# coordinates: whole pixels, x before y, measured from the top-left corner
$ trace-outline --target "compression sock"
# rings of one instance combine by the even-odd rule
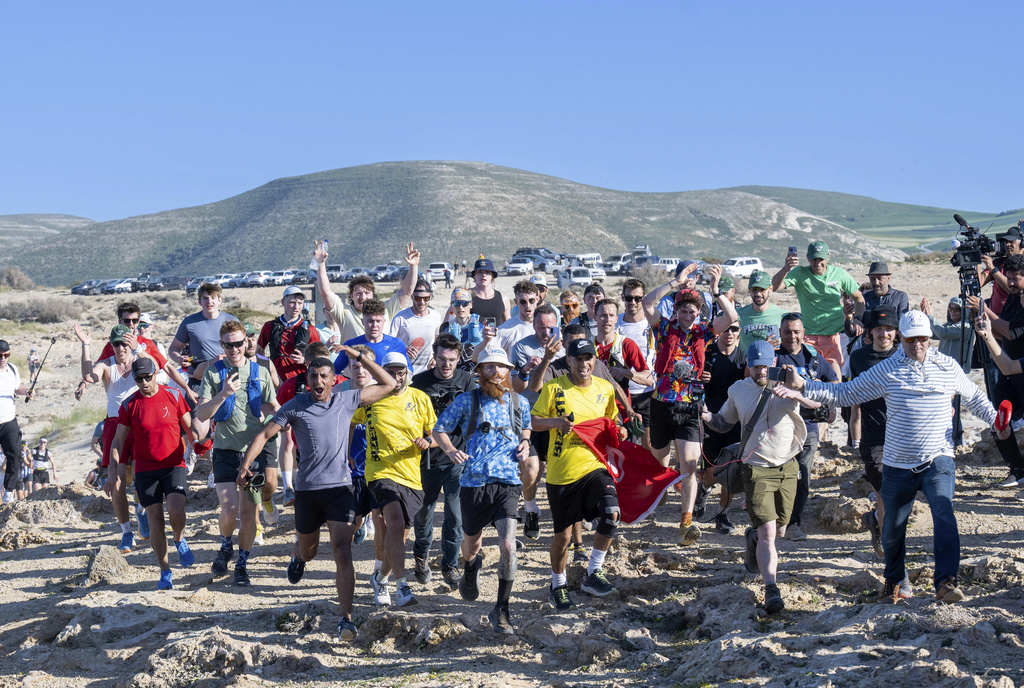
[[[239,549],[238,554],[237,562],[237,566],[244,568],[246,567],[248,559],[252,550],[243,550]]]
[[[602,567],[606,556],[606,552],[594,548],[591,553],[587,569],[587,574],[591,575]]]
[[[498,580],[498,593],[495,607],[508,607],[511,592],[513,584],[513,579],[508,580],[500,578]]]
[[[525,500],[525,511],[529,513],[539,513],[539,508],[535,499],[531,500]]]
[[[233,546],[233,536],[220,536],[221,542],[221,549],[231,549]]]
[[[561,573],[556,573],[552,570],[552,589],[567,586],[567,575],[565,572]]]
[[[132,527],[131,529],[130,521],[122,523],[119,524],[121,528],[123,534],[132,532]]]

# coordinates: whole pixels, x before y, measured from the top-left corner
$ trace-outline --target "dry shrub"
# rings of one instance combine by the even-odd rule
[[[0,319],[10,320],[19,322],[61,323],[77,320],[81,315],[83,310],[79,300],[52,296],[0,304]]]
[[[15,290],[24,291],[31,290],[34,286],[33,282],[18,266],[13,266],[2,269],[4,270],[0,274],[0,287],[6,287]]]

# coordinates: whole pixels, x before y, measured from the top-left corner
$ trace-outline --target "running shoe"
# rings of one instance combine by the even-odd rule
[[[876,511],[870,511],[862,514],[861,521],[864,526],[870,533],[871,543],[872,547],[877,558],[884,559],[884,550],[882,546],[881,533]]]
[[[789,524],[786,533],[786,539],[793,541],[802,541],[807,539],[807,535],[801,528],[799,524]]]
[[[305,562],[297,556],[293,555],[287,568],[287,578],[291,584],[298,584],[301,580],[304,574]]]
[[[715,516],[715,527],[717,532],[723,534],[733,534],[736,528],[729,518],[726,512],[721,512]]]
[[[461,579],[459,585],[459,591],[463,600],[470,601],[474,601],[479,597],[478,576],[479,572],[482,566],[482,561],[479,553],[472,564],[467,564],[464,574]]]
[[[499,606],[492,609],[492,611],[488,614],[488,618],[495,632],[505,635],[515,635],[515,629],[511,622],[508,607],[506,606]]]
[[[287,507],[293,507],[295,499],[294,491],[290,486],[284,489],[283,501],[283,505]]]
[[[386,580],[382,581],[378,576],[378,572],[373,572],[370,577],[370,583],[373,594],[373,601],[376,606],[391,606],[391,597]]]
[[[274,525],[278,523],[280,516],[280,512],[275,506],[272,500],[267,500],[262,502],[263,518],[267,525]]]
[[[234,587],[250,587],[250,580],[246,566],[235,565],[234,572]]]
[[[364,541],[366,537],[366,525],[367,521],[365,519],[360,527],[355,533],[353,539],[353,545],[359,545]]]
[[[253,543],[255,545],[264,545],[264,534],[262,526],[257,518],[256,528],[256,532]]]
[[[148,516],[144,508],[139,505],[136,505],[136,513],[139,530],[139,539],[142,541],[149,541],[151,534]]]
[[[574,604],[569,595],[567,586],[564,585],[550,590],[550,592],[556,611],[566,611],[574,608]]]
[[[532,540],[538,540],[540,532],[539,519],[539,513],[527,512],[525,514],[524,533],[525,537]]]
[[[779,588],[776,584],[767,584],[765,587],[765,609],[768,614],[775,614],[782,611],[785,607],[784,601],[781,595]]]
[[[442,573],[445,584],[452,590],[457,589],[461,580],[461,576],[457,568],[453,567],[452,568],[444,567]]]
[[[905,576],[903,581],[900,584],[898,593],[900,599],[911,599],[913,596],[913,589],[908,576]]]
[[[585,548],[582,543],[576,545],[573,551],[573,556],[572,561],[577,563],[582,562],[589,562],[589,556],[587,553]]]
[[[234,555],[234,546],[230,546],[226,548],[222,547],[218,552],[217,556],[211,566],[211,570],[214,575],[220,576],[226,574],[228,565]]]
[[[682,546],[688,546],[693,544],[699,540],[701,536],[701,532],[695,522],[688,525],[679,524],[679,541]]]
[[[693,518],[698,520],[702,518],[705,514],[710,491],[701,484],[698,484],[697,489],[697,493],[692,514]]]
[[[341,640],[345,642],[350,642],[356,639],[359,631],[352,621],[343,617],[340,620],[338,626],[338,634]]]
[[[609,595],[617,591],[615,587],[610,583],[602,570],[598,569],[593,573],[588,576],[581,586],[581,590],[587,593],[595,596],[602,597]]]
[[[1024,483],[1024,474],[1020,474],[1012,470],[1005,480],[999,484],[999,487],[1013,487]]]
[[[127,554],[132,550],[134,543],[134,536],[132,532],[122,533],[122,537],[119,549],[122,554]]]
[[[158,590],[168,590],[173,588],[173,576],[171,568],[166,570],[161,570],[159,581],[157,586]]]
[[[409,585],[407,584],[402,584],[397,587],[396,596],[396,602],[399,607],[413,606],[419,603],[413,594]]]
[[[191,567],[194,563],[194,554],[191,550],[184,536],[181,540],[174,543],[179,559],[179,564],[184,567]]]

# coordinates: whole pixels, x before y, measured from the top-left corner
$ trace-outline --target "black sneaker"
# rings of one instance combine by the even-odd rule
[[[351,620],[343,617],[339,622],[338,627],[338,633],[341,640],[345,642],[350,642],[356,639],[358,632],[357,628]]]
[[[873,510],[862,515],[861,520],[865,528],[869,531],[871,539],[871,544],[875,554],[880,559],[884,559],[884,552],[882,544],[880,527],[877,518],[877,513]]]
[[[733,534],[735,531],[735,526],[728,517],[728,516],[724,511],[715,516],[715,527],[717,532],[723,534]]]
[[[415,561],[414,578],[421,584],[426,584],[430,581],[432,574],[429,564],[424,558],[415,557]]]
[[[287,575],[288,579],[291,584],[298,584],[301,580],[304,574],[305,562],[297,556],[293,556],[287,568]]]
[[[479,597],[478,574],[483,563],[478,554],[472,563],[467,563],[464,574],[459,583],[459,591],[462,598],[467,601],[474,601]]]
[[[457,568],[451,567],[453,568],[443,568],[442,574],[445,583],[449,588],[451,590],[457,589],[461,580],[461,576]]]
[[[581,590],[589,594],[600,597],[606,596],[616,592],[616,588],[609,582],[602,570],[598,569],[593,573],[588,576],[581,586]]]
[[[250,587],[250,579],[245,566],[236,565],[234,569],[234,587]]]
[[[900,597],[899,593],[902,581],[893,581],[885,580],[882,593],[878,602],[885,604],[891,603],[896,605],[899,601]]]
[[[757,574],[759,571],[756,552],[758,537],[757,531],[752,527],[748,527],[745,532],[746,549],[744,561],[746,570],[753,574]]]
[[[539,513],[527,512],[525,514],[524,533],[525,537],[532,540],[538,540],[540,532],[539,519]]]
[[[222,547],[219,551],[215,560],[212,564],[211,569],[212,573],[217,576],[226,575],[228,569],[228,565],[234,556],[234,547],[232,546],[227,548]]]
[[[566,611],[574,608],[574,605],[569,595],[567,586],[560,586],[557,588],[551,589],[550,593],[556,609],[558,611]]]
[[[511,622],[508,607],[506,606],[495,607],[487,616],[495,632],[507,635],[514,635],[515,629]]]
[[[699,520],[704,516],[706,509],[709,496],[709,490],[704,487],[702,483],[698,483],[694,506],[691,518]]]
[[[765,586],[765,609],[768,614],[774,614],[782,611],[785,607],[781,592],[776,584],[769,584]]]

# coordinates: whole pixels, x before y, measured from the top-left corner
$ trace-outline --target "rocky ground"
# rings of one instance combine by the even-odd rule
[[[241,592],[208,571],[216,550],[216,500],[201,463],[190,484],[188,537],[196,554],[195,568],[175,567],[175,591],[157,592],[155,559],[146,542],[124,557],[111,547],[120,541],[108,501],[80,484],[91,460],[87,445],[93,418],[78,412],[70,395],[78,375],[77,348],[67,325],[52,333],[61,335],[39,383],[39,399],[18,407],[28,437],[59,431],[54,446],[60,483],[23,502],[0,507],[0,686],[169,686],[272,685],[307,682],[389,686],[712,686],[726,683],[765,686],[1024,686],[1024,504],[1015,490],[992,487],[1005,473],[991,445],[975,424],[967,428],[968,447],[959,454],[957,504],[963,550],[961,577],[967,600],[954,606],[935,605],[931,589],[931,521],[925,504],[918,503],[907,543],[915,598],[895,606],[876,603],[881,571],[857,516],[870,505],[858,457],[846,449],[827,444],[820,453],[805,525],[810,537],[804,542],[780,541],[780,585],[788,608],[777,616],[764,615],[762,581],[742,568],[744,513],[730,512],[740,531],[721,536],[708,526],[698,544],[686,549],[674,543],[680,505],[674,493],[647,522],[623,527],[605,565],[619,595],[597,600],[579,591],[583,565],[573,565],[568,576],[577,609],[558,615],[547,597],[549,532],[523,546],[513,599],[514,638],[493,634],[485,618],[496,591],[496,547],[489,546],[480,602],[467,603],[441,583],[438,571],[429,585],[413,585],[421,604],[409,610],[373,609],[367,578],[373,559],[369,542],[355,547],[357,642],[342,645],[336,638],[333,565],[325,548],[297,587],[288,584],[284,572],[291,551],[293,516],[289,508],[250,561],[253,588]],[[948,268],[907,265],[898,276],[915,298],[947,299],[953,290]],[[189,304],[147,296],[143,307],[161,319],[159,334],[166,340]],[[2,328],[16,350],[46,342],[49,331]],[[91,299],[82,320],[109,328],[113,299]],[[275,312],[273,291],[232,294],[249,310]],[[80,408],[100,407],[102,392],[93,388]],[[831,439],[843,439],[846,430],[839,425]]]

